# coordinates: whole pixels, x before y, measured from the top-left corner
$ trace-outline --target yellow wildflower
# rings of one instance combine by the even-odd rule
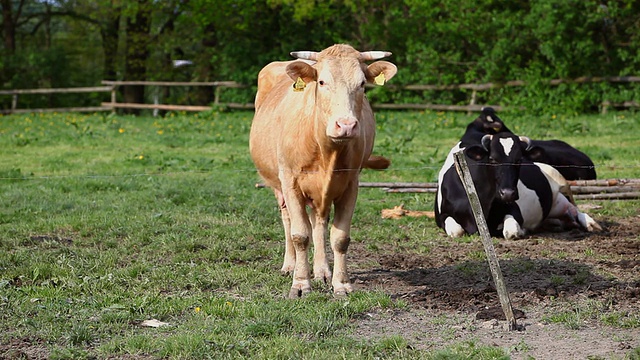
[[[120,127],[118,131],[120,132],[118,133],[122,133],[121,134],[125,132],[125,129],[121,128]]]

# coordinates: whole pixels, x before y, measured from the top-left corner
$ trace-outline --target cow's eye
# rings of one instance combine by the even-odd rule
[[[360,87],[364,87],[366,82],[363,80],[361,83]]]
[[[325,85],[325,81],[321,80],[319,80],[318,83],[320,86],[324,86]]]

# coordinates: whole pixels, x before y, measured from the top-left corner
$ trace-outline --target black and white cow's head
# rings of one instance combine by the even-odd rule
[[[482,137],[487,134],[495,134],[503,132],[511,132],[497,115],[492,107],[486,107],[481,110],[480,114],[476,119],[469,123],[461,140],[461,146],[466,147],[475,144],[477,144]]]
[[[530,156],[537,156],[539,151],[543,151],[538,147],[532,146],[529,138],[504,132],[492,135],[484,135],[480,144],[467,147],[464,151],[467,158],[472,160],[469,165],[473,179],[482,179],[484,183],[477,183],[477,187],[484,188],[482,192],[487,195],[491,194],[504,203],[511,203],[516,201],[519,197],[517,186],[519,178],[521,162],[530,160]]]
[[[501,132],[511,132],[506,126],[502,120],[498,117],[494,109],[490,107],[485,107],[481,109],[481,114],[471,123],[475,128],[487,134],[495,134]]]

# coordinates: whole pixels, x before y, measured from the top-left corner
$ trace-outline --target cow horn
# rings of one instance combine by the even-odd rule
[[[492,139],[493,135],[489,134],[485,135],[484,135],[481,140],[482,147],[487,151],[489,151],[489,146]]]
[[[368,51],[366,52],[360,52],[360,59],[363,60],[375,60],[391,56],[392,54],[391,52],[385,51]]]
[[[296,58],[300,59],[313,60],[317,60],[317,54],[319,53],[312,51],[293,51],[295,52],[290,52],[290,55]]]
[[[527,151],[531,149],[532,145],[530,138],[529,138],[525,136],[519,136],[520,141],[526,143],[527,145],[525,149],[525,151]]]

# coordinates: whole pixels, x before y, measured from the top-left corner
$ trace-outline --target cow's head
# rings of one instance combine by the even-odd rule
[[[360,136],[361,128],[359,122],[363,120],[362,113],[365,83],[374,83],[381,85],[396,74],[397,70],[395,65],[386,61],[377,61],[367,66],[363,61],[380,59],[392,53],[379,51],[359,52],[349,45],[337,44],[320,52],[302,51],[293,52],[290,54],[296,58],[317,61],[313,66],[299,60],[288,65],[286,71],[294,82],[303,81],[315,94],[315,108],[326,129],[326,135],[335,142],[340,142]]]
[[[539,149],[531,147],[529,138],[515,135],[511,133],[500,133],[493,135],[486,135],[482,138],[481,145],[475,145],[467,147],[464,151],[465,155],[476,162],[472,165],[478,167],[474,170],[479,176],[473,177],[487,183],[478,183],[476,187],[489,187],[495,191],[495,196],[503,202],[508,203],[516,201],[519,197],[517,187],[519,176],[521,162],[525,159],[529,159],[530,152],[538,151]]]
[[[488,134],[495,134],[501,132],[510,132],[503,122],[497,115],[494,109],[490,107],[485,107],[481,109],[481,114],[469,125],[482,132]]]

